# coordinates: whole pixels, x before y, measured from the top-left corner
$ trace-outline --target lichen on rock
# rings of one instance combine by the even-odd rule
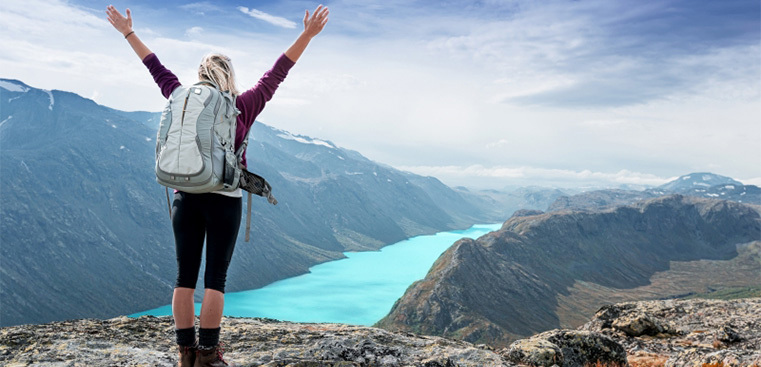
[[[338,324],[303,324],[251,318],[223,318],[221,339],[226,350],[225,359],[237,366],[298,367],[375,367],[398,367],[405,366],[428,367],[446,367],[513,366],[496,353],[486,348],[479,348],[469,343],[436,337],[420,336],[407,333],[392,333],[378,328]],[[41,366],[176,366],[176,348],[174,344],[174,326],[171,317],[143,316],[139,318],[122,317],[106,320],[87,319],[58,322],[40,325],[19,325],[0,329],[0,365]]]
[[[604,364],[621,365],[627,365],[627,357],[626,352],[622,346],[610,338],[600,333],[586,331],[557,329],[538,334],[528,339],[516,341],[510,346],[505,354],[511,362],[548,367],[555,365],[566,367],[584,366],[599,362]]]
[[[631,302],[605,306],[598,311],[592,320],[580,328],[605,334],[624,346],[630,356],[649,356],[650,360],[659,360],[659,364],[667,367],[712,364],[735,367],[761,366],[761,297],[731,300],[666,300]]]

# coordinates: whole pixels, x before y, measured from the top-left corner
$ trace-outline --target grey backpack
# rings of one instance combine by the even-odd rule
[[[227,92],[222,92],[214,83],[203,81],[189,87],[181,86],[173,91],[162,114],[156,144],[156,160],[155,171],[158,183],[187,193],[204,193],[216,191],[232,191],[238,188],[241,171],[241,158],[247,144],[247,135],[237,152],[234,148],[236,129],[236,119],[239,112],[235,106],[235,98]]]
[[[249,128],[240,147],[234,150],[237,117],[240,113],[235,106],[235,98],[227,92],[222,92],[213,82],[203,81],[188,87],[180,86],[173,91],[162,114],[156,144],[156,160],[155,171],[158,182],[166,187],[167,203],[171,219],[171,207],[168,190],[169,187],[189,193],[204,193],[216,191],[233,191],[240,187],[248,192],[246,227],[245,241],[249,241],[252,193],[266,198],[271,204],[277,204],[277,200],[272,196],[270,184],[262,177],[246,171],[241,165],[243,154],[248,142]]]

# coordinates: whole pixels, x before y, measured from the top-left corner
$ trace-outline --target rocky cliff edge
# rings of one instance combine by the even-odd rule
[[[234,366],[302,367],[315,366],[409,366],[431,367],[510,366],[532,365],[537,366],[584,367],[599,360],[606,366],[716,366],[761,366],[761,297],[728,301],[714,300],[672,300],[623,303],[602,307],[590,322],[576,330],[556,329],[514,342],[509,348],[500,349],[437,337],[422,336],[408,333],[393,333],[377,328],[336,324],[299,324],[266,319],[228,318],[223,319],[222,339],[226,344],[226,358]],[[176,359],[172,318],[144,316],[136,319],[123,317],[106,320],[82,319],[38,325],[21,325],[0,329],[0,366],[174,366]]]

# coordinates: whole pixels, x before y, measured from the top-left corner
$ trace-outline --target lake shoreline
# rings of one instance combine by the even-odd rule
[[[226,294],[224,315],[230,317],[258,317],[299,322],[331,322],[370,326],[386,315],[396,301],[412,283],[423,278],[437,258],[460,238],[476,238],[500,228],[502,223],[489,224],[476,224],[466,229],[437,232],[431,235],[419,235],[370,251],[344,251],[344,258],[326,262],[310,267],[307,273],[274,282],[262,288],[236,292]],[[135,317],[146,315],[160,316],[171,315],[171,304],[129,315]],[[196,314],[200,313],[200,303],[196,303]]]

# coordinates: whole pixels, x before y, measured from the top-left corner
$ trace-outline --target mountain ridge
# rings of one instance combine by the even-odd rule
[[[587,317],[600,305],[589,305],[572,298],[573,305],[581,310],[565,309],[571,305],[568,297],[585,293],[571,293],[577,282],[595,285],[603,292],[620,291],[647,286],[656,273],[668,270],[672,263],[698,261],[702,259],[724,261],[737,258],[740,253],[751,262],[744,274],[749,274],[748,282],[761,271],[761,217],[757,209],[744,204],[721,200],[672,195],[643,201],[633,205],[594,211],[568,211],[545,213],[520,213],[505,222],[501,230],[490,233],[475,240],[465,239],[458,241],[438,259],[424,279],[413,284],[395,304],[389,314],[375,325],[394,331],[408,331],[430,335],[441,335],[474,342],[502,345],[540,331],[561,327],[561,312],[579,312]],[[716,282],[736,274],[716,275]],[[749,247],[735,248],[740,243],[750,243]],[[586,291],[596,296],[594,288],[586,287]],[[671,291],[668,287],[659,292]],[[598,298],[605,300],[606,293]]]
[[[175,269],[173,242],[163,187],[157,184],[153,175],[156,113],[118,111],[72,93],[37,89],[17,81],[0,78],[0,203],[3,213],[0,223],[3,245],[0,249],[0,325],[50,321],[79,317],[105,317],[137,312],[170,303]],[[427,180],[377,163],[328,142],[278,130],[258,122],[254,124],[247,154],[250,169],[270,180],[280,204],[272,207],[259,200],[253,203],[252,243],[244,243],[241,235],[228,276],[228,291],[258,288],[275,281],[305,273],[312,265],[344,257],[343,251],[374,250],[414,235],[468,227],[475,222],[497,222],[496,203],[448,189],[437,181],[437,191],[415,185],[409,180]]]
[[[714,198],[750,204],[761,205],[761,188],[754,185],[745,185],[729,177],[705,172],[699,172],[683,175],[667,183],[657,187],[640,190],[608,189],[587,191],[573,195],[561,195],[547,208],[548,212],[567,210],[580,210],[609,208],[619,205],[629,205],[641,200],[650,199],[666,195],[675,194],[706,198]]]

